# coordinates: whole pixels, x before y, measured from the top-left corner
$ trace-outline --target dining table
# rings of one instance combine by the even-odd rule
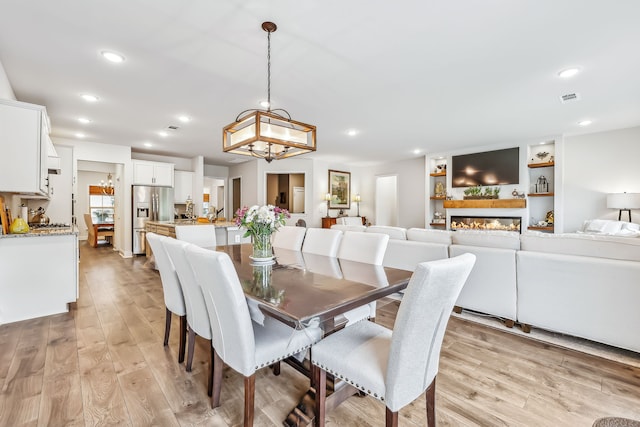
[[[252,320],[260,323],[268,315],[296,329],[320,326],[325,336],[348,325],[351,320],[350,314],[375,301],[405,289],[412,275],[410,271],[290,250],[275,248],[273,259],[252,259],[252,244],[217,246],[215,250],[227,253],[232,260],[245,294]],[[309,425],[313,421],[315,392],[312,385],[283,422],[285,426]],[[326,405],[328,409],[334,408],[345,399],[358,392],[355,388],[343,382],[332,381],[330,377]],[[311,379],[311,365],[307,359],[290,358],[285,362]]]

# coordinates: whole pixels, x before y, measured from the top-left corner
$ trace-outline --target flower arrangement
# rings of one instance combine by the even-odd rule
[[[271,234],[284,224],[286,219],[291,217],[288,211],[272,205],[260,206],[255,205],[250,207],[244,207],[237,210],[235,224],[246,229],[244,237],[252,237],[254,248],[254,258],[266,258],[271,257],[271,244],[270,240]]]
[[[255,205],[250,207],[243,207],[237,210],[235,224],[246,229],[245,237],[260,235],[270,235],[280,227],[285,224],[285,219],[290,218],[290,215],[288,211],[272,205],[260,206]]]

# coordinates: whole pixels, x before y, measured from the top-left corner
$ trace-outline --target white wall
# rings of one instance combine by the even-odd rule
[[[375,225],[375,178],[379,176],[398,175],[398,226],[407,228],[414,227],[425,228],[425,169],[424,156],[412,159],[384,164],[372,167],[358,168],[352,171],[352,190],[361,195],[362,201],[360,205],[360,215],[365,217]],[[355,202],[351,208],[352,215],[355,215]]]
[[[575,136],[565,136],[563,161],[564,227],[564,232],[574,232],[581,226],[584,220],[597,218],[606,219],[617,219],[618,211],[606,208],[606,197],[607,193],[640,192],[640,169],[638,161],[640,157],[640,127]],[[640,223],[640,211],[633,210],[632,215],[633,222]],[[623,220],[628,217],[623,213]]]
[[[16,98],[7,76],[4,67],[0,61],[0,99],[7,99],[16,100]]]

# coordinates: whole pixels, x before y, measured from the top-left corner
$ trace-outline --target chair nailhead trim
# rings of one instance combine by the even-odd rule
[[[370,395],[379,400],[383,401],[385,400],[384,396],[378,396],[377,393],[372,393],[371,390],[366,389],[358,384],[340,374],[335,372],[331,369],[323,365],[312,359],[312,363],[326,372],[331,374],[355,387],[360,390]]]

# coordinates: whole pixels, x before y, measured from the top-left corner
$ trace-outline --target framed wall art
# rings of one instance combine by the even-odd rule
[[[329,170],[328,173],[329,192],[330,196],[329,205],[329,209],[350,209],[351,202],[350,199],[350,172],[345,172],[333,170]]]

